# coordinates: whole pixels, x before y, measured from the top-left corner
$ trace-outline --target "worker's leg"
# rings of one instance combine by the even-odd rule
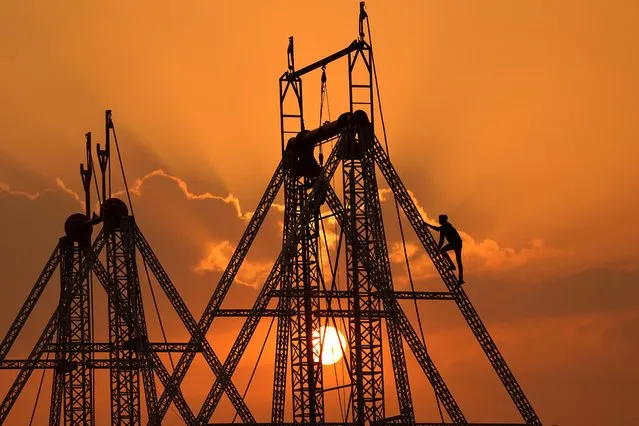
[[[451,259],[448,253],[448,251],[453,250],[453,247],[450,246],[450,244],[446,244],[445,246],[440,249],[440,252],[444,258],[448,261],[449,266],[449,270],[454,270],[456,269],[454,264]]]
[[[455,252],[457,265],[459,270],[459,284],[463,284],[464,283],[463,276],[463,268],[461,252],[463,248],[459,247],[455,248]]]

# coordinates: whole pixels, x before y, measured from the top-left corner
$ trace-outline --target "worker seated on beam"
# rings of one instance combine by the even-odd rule
[[[455,250],[456,260],[459,270],[459,275],[458,284],[460,285],[464,283],[463,276],[463,267],[461,254],[462,250],[462,240],[458,232],[448,220],[448,215],[443,214],[438,217],[441,226],[437,226],[431,225],[425,222],[426,226],[436,231],[440,232],[440,239],[438,245],[438,251],[447,259],[450,266],[450,270],[454,270],[456,269],[447,251]],[[443,247],[444,239],[445,239],[449,242]]]

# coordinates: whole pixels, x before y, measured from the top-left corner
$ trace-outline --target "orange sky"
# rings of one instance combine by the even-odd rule
[[[638,188],[639,129],[635,116],[639,106],[639,5],[633,1],[533,1],[443,2],[438,1],[367,2],[392,160],[428,218],[445,211],[464,234],[468,293],[545,425],[635,425],[639,420],[633,407],[639,391],[639,334]],[[0,331],[5,332],[62,232],[64,218],[81,207],[72,194],[82,192],[76,166],[83,160],[83,133],[92,130],[96,142],[103,141],[103,112],[112,108],[129,180],[136,188],[134,199],[138,222],[197,318],[246,224],[245,215],[255,207],[280,157],[277,79],[286,68],[287,36],[294,35],[298,68],[345,46],[357,36],[357,1],[187,2],[67,2],[4,2],[0,7],[0,263],[5,289],[0,308]],[[428,307],[424,312],[434,358],[469,418],[480,420],[517,420],[483,356],[454,308]],[[247,265],[231,293],[229,303],[250,305],[279,245],[281,213],[273,211]],[[327,67],[332,118],[347,108],[344,62]],[[305,78],[306,122],[313,128],[318,122],[319,73]],[[408,241],[414,272],[424,289],[431,281],[433,270],[411,234]],[[397,282],[406,285],[396,230],[389,224],[388,234]],[[225,354],[236,333],[214,325],[214,347]],[[247,397],[259,413],[269,413],[267,395],[253,389]],[[201,399],[210,382],[194,378],[189,389],[194,401]],[[247,361],[236,374],[244,384],[253,362]],[[34,387],[18,404],[31,408]],[[390,197],[384,202],[386,219],[394,214]],[[185,339],[184,330],[171,326],[175,339]]]

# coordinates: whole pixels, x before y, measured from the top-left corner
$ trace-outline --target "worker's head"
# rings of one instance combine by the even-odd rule
[[[444,214],[442,214],[438,216],[439,222],[441,224],[447,223],[448,219],[448,216]]]

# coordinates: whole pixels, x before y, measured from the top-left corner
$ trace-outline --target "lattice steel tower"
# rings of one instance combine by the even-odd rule
[[[367,15],[362,2],[360,9],[358,38],[344,49],[301,69],[295,67],[293,38],[289,38],[287,71],[280,78],[280,114],[282,158],[204,312],[190,345],[199,343],[217,316],[247,317],[223,365],[224,374],[216,378],[196,417],[201,424],[209,421],[240,362],[262,318],[275,317],[277,321],[271,424],[329,424],[325,396],[338,388],[347,389],[350,395],[339,424],[421,424],[416,419],[403,345],[408,347],[434,390],[437,399],[448,419],[440,418],[448,424],[470,424],[437,369],[422,340],[408,318],[398,300],[449,300],[456,303],[526,424],[539,425],[540,421],[445,259],[440,255],[435,241],[375,133],[374,117],[378,109],[374,101],[376,77]],[[384,177],[394,197],[433,263],[448,292],[398,291],[394,290],[377,180],[378,171]],[[221,309],[222,305],[275,197],[284,186],[284,225],[282,250],[259,292],[252,309]],[[348,60],[349,111],[313,130],[308,130],[304,122],[302,77],[312,71],[322,69],[322,95],[326,86],[326,65],[343,58]],[[324,386],[326,375],[319,360],[322,349],[314,337],[327,317],[336,325],[335,318],[345,321],[346,347],[349,382],[333,388]],[[386,412],[384,382],[383,349],[386,344],[391,355],[391,365],[399,412],[392,415]],[[326,221],[335,221],[340,228],[336,251],[332,258],[326,249],[330,268],[328,280],[320,262]],[[179,361],[173,379],[177,390],[193,360],[193,355],[187,351]],[[162,416],[174,394],[169,390],[160,408]],[[341,267],[347,278],[338,287],[336,277]],[[329,157],[324,161],[322,146],[333,144]],[[290,399],[292,414],[287,417],[286,404]],[[286,384],[290,373],[290,389]]]
[[[104,150],[97,146],[98,161],[102,176],[101,191],[95,178],[96,190],[100,203],[100,213],[91,215],[90,187],[95,175],[91,152],[91,133],[86,134],[87,166],[81,165],[81,175],[85,193],[86,212],[70,215],[64,224],[65,235],[61,238],[0,346],[0,369],[19,370],[0,407],[0,425],[5,422],[18,397],[35,369],[53,370],[49,425],[96,425],[94,369],[105,369],[109,371],[110,418],[113,425],[140,425],[144,420],[153,425],[161,424],[163,416],[159,415],[156,382],[165,388],[170,385],[170,370],[159,357],[160,353],[185,352],[187,343],[172,343],[167,341],[155,297],[151,276],[160,287],[188,332],[196,331],[196,322],[136,223],[130,199],[128,205],[120,199],[111,197],[111,136],[119,150],[110,111],[106,111],[106,138]],[[58,267],[60,271],[60,300],[27,359],[7,359],[8,354]],[[108,342],[97,342],[94,333],[94,319],[93,276],[106,292],[108,303]],[[149,287],[165,341],[154,343],[149,341],[140,281],[144,274]],[[202,353],[215,374],[220,374],[221,363],[208,343],[204,341],[188,349],[194,353]],[[180,389],[176,389],[172,401],[187,424],[195,424],[197,420]],[[240,411],[245,405],[232,384],[226,390]],[[99,234],[91,242],[93,227],[102,225]],[[140,259],[145,274],[140,273]],[[126,178],[121,168],[125,188]],[[102,254],[107,262],[104,267]]]

